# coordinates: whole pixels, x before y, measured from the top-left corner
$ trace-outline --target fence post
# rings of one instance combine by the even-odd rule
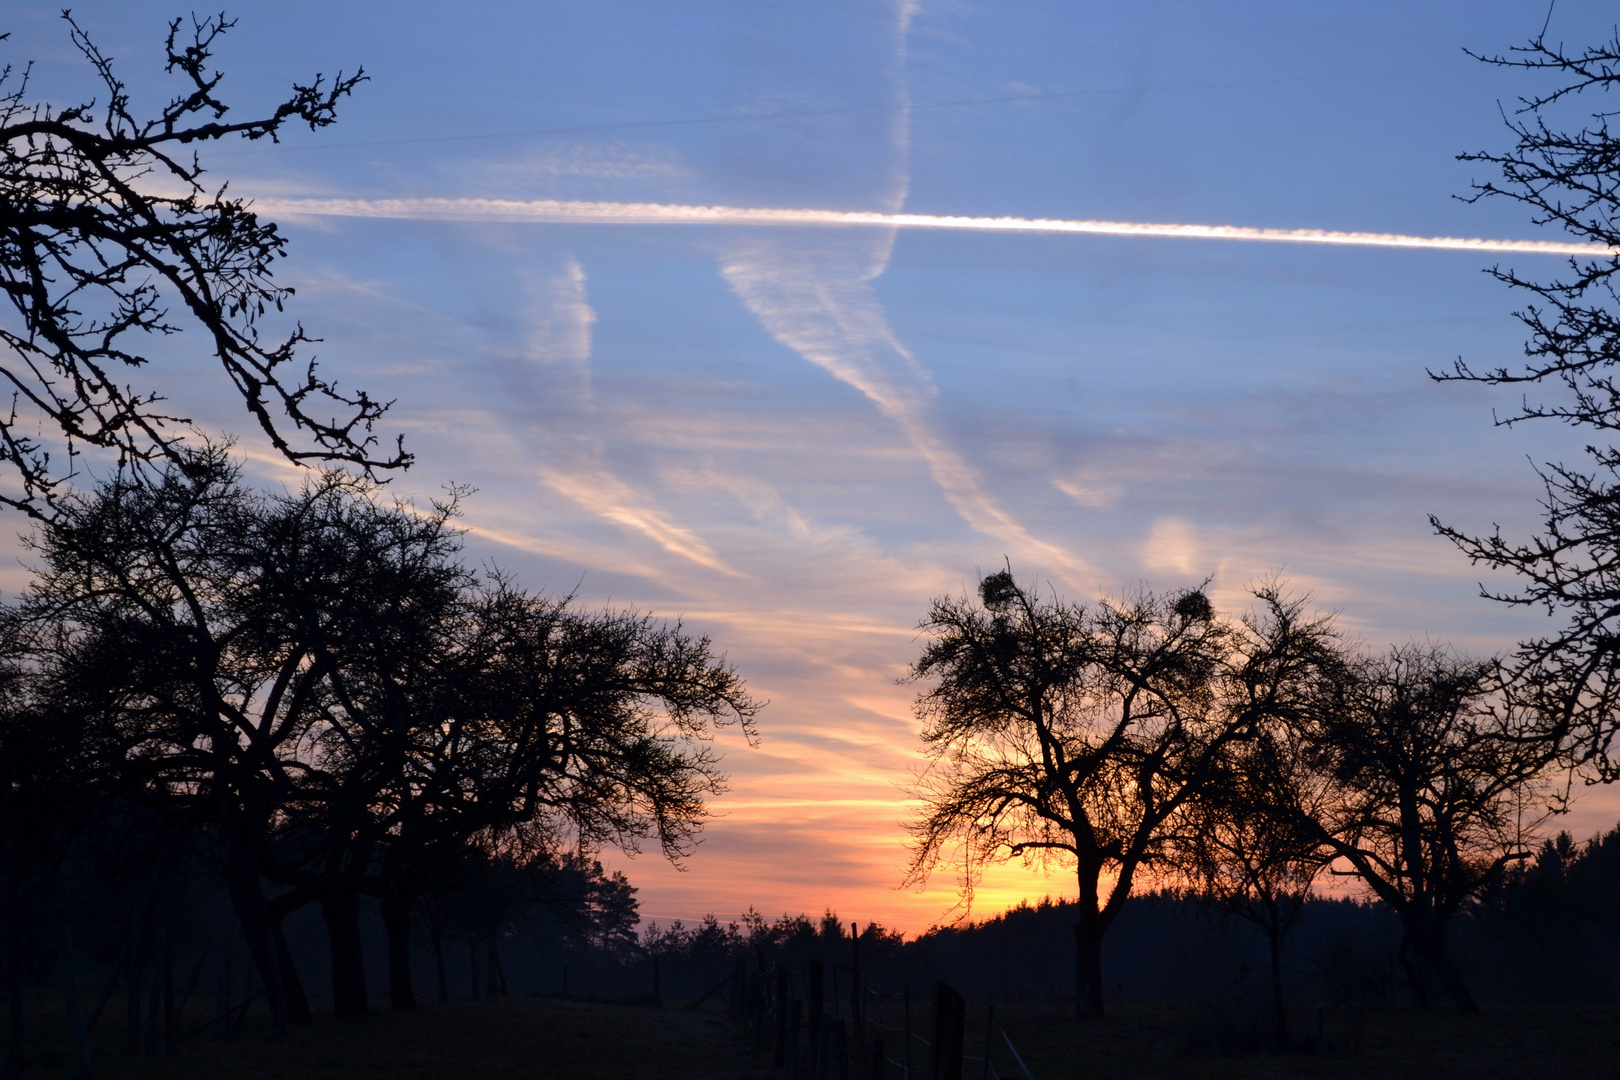
[[[994,1029],[994,1006],[993,998],[988,1001],[987,1012],[987,1022],[983,1056],[983,1063],[982,1080],[990,1080],[991,1074],[990,1055]]]
[[[789,975],[785,968],[777,967],[776,976],[777,1035],[773,1063],[778,1066],[785,1065],[788,1046],[788,1021]]]
[[[904,1065],[906,1072],[906,1080],[912,1080],[913,1075],[912,1052],[911,1019],[911,998],[908,984],[903,990],[904,1010]]]
[[[762,1052],[764,1027],[766,1011],[766,992],[763,974],[756,972],[750,979],[751,1043],[753,1057],[757,1062]]]
[[[807,1002],[809,1021],[812,1026],[819,1028],[819,1023],[824,1011],[824,995],[825,973],[823,965],[819,961],[811,960],[808,964],[808,987]]]
[[[962,1080],[965,1043],[965,1001],[960,994],[941,980],[935,984],[935,1001],[932,1080]]]
[[[802,1076],[802,1059],[800,1011],[803,1003],[795,998],[791,1003],[791,1018],[789,1029],[788,1061],[787,1065],[788,1076],[796,1080]]]
[[[859,1044],[864,1043],[865,1035],[864,997],[859,930],[857,923],[852,922],[853,984],[851,999],[851,1019],[855,1042]]]

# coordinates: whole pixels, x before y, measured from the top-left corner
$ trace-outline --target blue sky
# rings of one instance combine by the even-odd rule
[[[1374,647],[1426,636],[1487,653],[1540,625],[1476,598],[1477,573],[1429,530],[1428,513],[1469,528],[1531,526],[1536,488],[1529,463],[1579,452],[1570,431],[1493,428],[1512,397],[1425,378],[1460,356],[1480,367],[1514,360],[1522,347],[1511,296],[1482,272],[1494,257],[1474,252],[909,229],[502,221],[281,214],[293,251],[281,270],[326,369],[398,402],[391,415],[419,462],[395,487],[426,498],[451,481],[471,483],[469,550],[532,585],[683,618],[724,648],[770,703],[760,750],[727,747],[734,787],[684,875],[645,856],[627,865],[653,916],[835,908],[918,930],[945,914],[952,882],[900,894],[904,786],[917,757],[902,674],[925,603],[1003,562],[1071,597],[1213,580],[1216,601],[1237,609],[1251,581],[1278,573]],[[1546,240],[1517,207],[1455,200],[1481,172],[1454,155],[1507,144],[1498,109],[1530,84],[1464,56],[1522,43],[1547,16],[1541,4],[971,3],[240,3],[220,56],[229,98],[247,114],[311,74],[364,65],[370,76],[332,129],[268,145],[222,145],[203,160],[233,191],[263,199],[552,200],[1209,224]],[[160,45],[170,7],[130,0],[77,4],[75,14],[147,102],[164,96]],[[296,482],[268,453],[192,344],[177,340],[171,365],[153,376],[210,428],[233,431],[266,483]],[[35,59],[38,92],[60,102],[94,93],[50,4],[8,4],[8,59]],[[1612,13],[1595,3],[1560,3],[1550,36],[1581,44],[1607,33]],[[1013,867],[995,876],[980,901],[989,907],[1069,886]],[[1600,791],[1573,818],[1578,832],[1613,823],[1620,799]],[[1552,274],[1556,257],[1513,253],[1503,263]]]

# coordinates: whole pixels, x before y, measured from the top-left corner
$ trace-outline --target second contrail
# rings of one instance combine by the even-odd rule
[[[439,198],[384,199],[266,198],[254,202],[254,209],[277,216],[326,216],[507,223],[746,225],[920,228],[998,232],[1059,233],[1497,252],[1511,252],[1598,257],[1620,254],[1620,249],[1601,245],[1542,241],[1423,236],[1310,229],[1277,229],[1227,225],[1174,224],[1032,218],[947,216],[922,214],[613,202]]]

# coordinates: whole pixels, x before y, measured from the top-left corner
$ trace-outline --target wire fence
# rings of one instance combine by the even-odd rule
[[[991,1059],[999,1041],[1017,1069],[1006,1080],[1036,1080],[1006,1029],[996,1022],[994,1004],[990,1002],[984,1016],[982,1052],[969,1054],[966,1001],[943,981],[935,984],[926,1037],[912,1026],[912,993],[881,994],[863,986],[858,951],[854,965],[808,962],[802,970],[739,960],[735,970],[686,1007],[696,1008],[727,990],[727,1011],[757,1062],[768,1059],[786,1080],[1005,1080]],[[839,972],[851,975],[847,1004],[839,992]],[[877,1018],[871,1004],[878,1003],[893,1024]],[[897,1002],[901,1007],[899,1017],[889,1016]]]

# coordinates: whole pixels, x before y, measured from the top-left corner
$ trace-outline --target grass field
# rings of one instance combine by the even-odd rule
[[[1001,1080],[1023,1080],[999,1030],[1004,1028],[1037,1080],[1472,1080],[1620,1077],[1620,1011],[1595,1009],[1550,1008],[1494,1011],[1464,1018],[1449,1011],[1337,1013],[1299,1016],[1295,1026],[1308,1051],[1286,1054],[1252,1048],[1265,1028],[1262,1014],[1126,1006],[1100,1022],[1076,1023],[1066,1006],[999,1005],[990,1065]],[[96,1041],[95,1075],[102,1080],[173,1080],[215,1076],[224,1080],[369,1080],[444,1077],[460,1080],[699,1080],[765,1080],[780,1074],[746,1054],[740,1032],[717,1013],[517,998],[426,1007],[412,1014],[380,1013],[343,1021],[324,1020],[280,1040],[252,1026],[225,1040],[198,1037],[185,1041],[180,1058],[119,1056],[110,1031]],[[72,1074],[60,1039],[37,1027],[39,1040],[24,1077],[57,1078]],[[965,1080],[982,1080],[985,1014],[969,1011]],[[917,1037],[913,1041],[913,1071],[926,1079],[930,1050]],[[875,1008],[871,1018],[900,1026],[898,1002]],[[886,1035],[889,1057],[903,1061],[902,1038],[891,1032]],[[928,1023],[920,1002],[914,1004],[913,1029],[925,1037]]]
[[[1549,1008],[1484,1012],[1467,1018],[1447,1009],[1323,1014],[1319,1044],[1316,1012],[1301,1014],[1292,1025],[1303,1051],[1285,1054],[1262,1048],[1270,1024],[1265,1013],[1236,1010],[1199,1010],[1128,1007],[1099,1022],[1076,1023],[1068,1006],[998,1006],[996,1027],[1004,1029],[1037,1080],[1397,1080],[1575,1080],[1620,1076],[1620,1011],[1597,1009]],[[990,1062],[1002,1080],[1023,1078],[998,1031]],[[985,1027],[984,1012],[969,1010],[967,1054],[982,1055]],[[981,1080],[981,1058],[969,1062],[964,1080]],[[920,1066],[927,1049],[919,1044],[914,1051]]]
[[[96,1041],[94,1067],[97,1080],[409,1080],[416,1078],[443,1080],[761,1080],[774,1074],[753,1065],[724,1016],[683,1011],[517,998],[423,1007],[411,1014],[393,1014],[383,1008],[373,1015],[336,1021],[324,1019],[281,1040],[250,1025],[226,1041],[199,1036],[185,1041],[179,1058],[119,1056],[116,1042]],[[72,1075],[62,1039],[48,1052],[33,1057],[23,1077],[58,1078]]]

